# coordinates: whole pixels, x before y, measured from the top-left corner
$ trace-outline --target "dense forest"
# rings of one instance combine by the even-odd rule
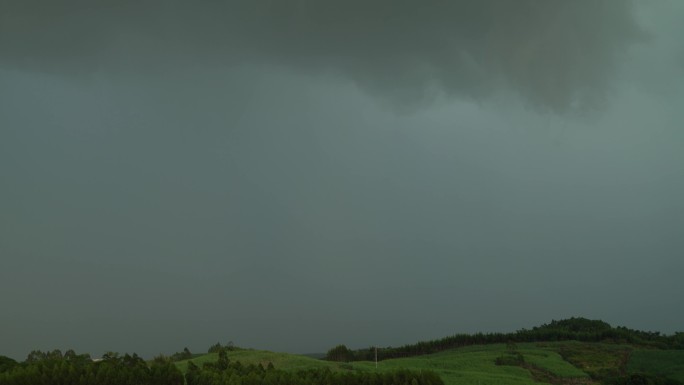
[[[33,351],[24,362],[19,363],[7,357],[0,356],[0,385],[183,385],[337,385],[443,385],[442,379],[431,371],[419,371],[400,370],[389,372],[333,372],[328,368],[293,371],[276,370],[270,362],[265,368],[261,365],[243,365],[237,361],[232,362],[227,358],[226,349],[220,349],[217,362],[205,363],[201,367],[189,362],[187,374],[183,375],[173,363],[171,359],[161,356],[148,363],[136,355],[108,353],[100,360],[92,360],[89,355],[79,355],[71,351],[63,354],[58,350],[47,352]]]
[[[530,329],[524,329],[511,333],[492,333],[458,334],[440,339],[395,347],[377,348],[377,360],[423,355],[465,346],[483,344],[518,342],[540,342],[573,340],[585,342],[604,342],[627,343],[661,349],[684,349],[684,333],[680,332],[670,335],[663,335],[658,332],[649,332],[630,329],[623,327],[614,327],[603,321],[575,317],[568,319],[555,321]],[[371,347],[366,349],[350,350],[344,345],[338,345],[327,352],[326,359],[332,361],[341,361],[374,360],[376,356],[376,347]]]

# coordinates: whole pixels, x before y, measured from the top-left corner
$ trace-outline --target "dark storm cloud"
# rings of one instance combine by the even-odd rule
[[[561,112],[577,108],[599,106],[610,92],[612,81],[626,50],[643,35],[634,19],[632,2],[619,0],[541,1],[469,0],[465,1],[315,0],[242,1],[222,2],[53,1],[3,1],[0,7],[0,61],[1,67],[76,74],[98,71],[157,71],[172,67],[196,68],[233,65],[238,63],[286,65],[304,71],[326,71],[352,79],[368,91],[399,103],[419,102],[436,93],[480,99],[499,90],[512,90],[534,106]]]
[[[148,357],[188,347],[198,353],[217,341],[233,340],[240,346],[302,352],[323,351],[341,342],[353,347],[402,344],[461,332],[509,331],[572,315],[601,318],[611,323],[670,333],[681,329],[683,280],[684,220],[684,100],[679,55],[684,1],[649,2],[551,1],[393,2],[312,2],[138,2],[58,2],[0,1],[0,305],[0,352],[22,360],[31,349],[73,348],[80,352],[135,351]],[[583,105],[597,106],[608,95],[611,102],[589,120],[570,114],[539,113],[527,106],[566,112]],[[383,105],[386,100],[423,106],[403,115]],[[629,46],[642,37],[636,23],[649,33],[647,41]]]

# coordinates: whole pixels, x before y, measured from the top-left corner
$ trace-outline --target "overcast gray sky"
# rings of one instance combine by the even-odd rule
[[[677,1],[497,1],[295,0],[211,2],[63,1],[1,0],[0,15],[0,353],[22,360],[32,349],[73,349],[98,355],[108,350],[152,355],[182,350],[203,351],[217,341],[278,351],[321,352],[341,342],[353,347],[397,345],[463,332],[511,331],[570,316],[599,318],[613,324],[668,333],[684,330],[684,131],[684,3]]]

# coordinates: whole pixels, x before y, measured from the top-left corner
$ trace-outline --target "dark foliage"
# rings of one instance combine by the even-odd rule
[[[224,345],[223,345],[219,342],[209,347],[208,352],[209,353],[217,353],[222,350],[226,350],[230,351],[239,349],[234,345],[233,341],[229,341],[229,342]]]
[[[155,360],[150,366],[141,358],[135,354],[131,355],[127,354],[121,356],[117,353],[110,352],[104,355],[102,360],[96,362],[90,359],[90,355],[77,355],[72,350],[62,355],[60,351],[56,350],[51,352],[32,351],[23,363],[14,366],[8,370],[0,373],[0,385],[19,385],[28,384],[37,385],[41,384],[48,385],[56,384],[81,385],[180,385],[184,383],[182,373],[168,360]]]
[[[394,348],[390,347],[378,349],[378,360],[430,354],[449,349],[479,344],[560,341],[575,340],[585,342],[605,342],[628,343],[657,348],[684,349],[684,333],[677,333],[672,336],[662,335],[658,332],[649,332],[630,329],[623,327],[613,327],[606,322],[575,317],[553,322],[529,329],[523,329],[513,333],[491,333],[459,334],[432,341],[426,341]],[[348,361],[357,360],[375,360],[375,348],[370,348],[350,351]]]
[[[329,350],[324,358],[329,361],[345,362],[354,361],[354,352],[349,349],[344,345],[337,345],[337,346]]]
[[[185,347],[182,352],[177,352],[173,354],[170,356],[170,360],[174,362],[176,361],[180,361],[189,359],[193,358],[193,354],[191,353],[187,347]]]
[[[4,356],[0,356],[0,373],[2,373],[10,370],[15,367],[15,366],[19,364],[14,360],[8,357]]]
[[[607,380],[606,383],[608,385],[682,385],[682,383],[674,379],[640,373],[636,373],[626,376],[618,377]]]

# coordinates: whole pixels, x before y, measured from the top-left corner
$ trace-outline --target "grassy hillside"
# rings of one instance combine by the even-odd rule
[[[547,383],[557,385],[597,384],[604,378],[622,376],[634,373],[644,373],[663,376],[684,382],[684,350],[665,350],[645,349],[629,344],[580,342],[576,341],[561,341],[559,342],[521,343],[513,346],[502,344],[473,345],[420,356],[384,360],[378,363],[378,371],[390,371],[398,369],[431,370],[438,374],[447,385],[476,384],[482,385],[495,384],[534,384]],[[237,350],[228,352],[229,359],[247,365],[251,364],[267,366],[271,362],[277,370],[301,370],[321,368],[328,368],[333,371],[376,371],[375,362],[357,361],[346,363],[325,361],[301,355],[254,350]],[[518,365],[495,365],[496,359],[513,353],[522,355],[523,362]],[[208,362],[216,362],[218,354],[207,354],[191,360],[199,366]],[[188,360],[175,363],[179,369],[185,373]]]
[[[525,366],[495,366],[496,358],[506,354],[511,349],[504,344],[497,344],[470,346],[422,356],[386,360],[379,362],[377,371],[389,371],[397,369],[431,370],[437,373],[444,381],[446,385],[477,384],[483,385],[506,384],[570,383],[574,384],[589,383],[590,379],[586,372],[577,368],[564,359],[558,352],[562,344],[541,344],[527,343],[518,345],[515,350],[524,356]],[[242,350],[228,352],[229,359],[245,364],[266,365],[270,362],[278,369],[293,370],[327,367],[334,371],[376,371],[375,362],[361,361],[347,363],[329,362],[298,355],[254,350]],[[217,354],[208,354],[192,360],[195,364],[200,365],[205,362],[216,362]],[[187,369],[187,360],[176,363],[183,372]]]
[[[143,382],[150,378],[169,384],[169,378],[194,384],[290,385],[294,384],[435,385],[487,384],[618,385],[684,385],[684,333],[663,337],[659,333],[636,331],[624,328],[614,328],[601,321],[572,318],[511,334],[492,333],[488,334],[460,335],[394,348],[379,348],[378,364],[367,359],[375,353],[374,348],[352,351],[342,344],[330,349],[323,360],[308,356],[212,345],[209,350],[221,353],[193,355],[186,349],[169,357],[160,356],[146,363],[136,355],[108,353],[104,362],[93,362],[88,355],[77,355],[72,351],[63,354],[58,350],[47,352],[33,351],[25,363],[18,363],[0,355],[0,383],[74,383],[78,379],[109,381],[109,377],[126,378],[133,376]],[[512,336],[533,341],[505,339]],[[571,340],[576,335],[582,336],[583,340]],[[193,357],[186,360],[172,362],[183,357]]]
[[[421,370],[429,369],[437,373],[444,381],[446,385],[475,384],[487,385],[492,384],[536,384],[530,370],[516,366],[495,366],[495,359],[506,352],[506,348],[503,344],[466,347],[429,355],[386,360],[379,363],[378,370],[392,370],[402,368]],[[353,362],[354,369],[367,370],[375,370],[375,362]],[[524,347],[521,352],[531,353],[538,357],[544,356],[544,351],[530,347]],[[549,358],[550,366],[563,366],[562,358],[555,361]]]
[[[328,367],[332,370],[340,370],[340,366],[345,364],[325,361],[300,355],[257,350],[247,349],[243,350],[228,351],[228,358],[232,361],[238,361],[245,365],[253,364],[256,365],[262,364],[265,368],[269,363],[273,363],[274,367],[278,369],[289,370],[303,370],[324,367]],[[188,361],[192,361],[199,366],[207,362],[216,362],[218,358],[218,354],[214,353],[210,353],[190,360],[184,360],[176,362],[176,366],[185,374]]]
[[[554,321],[529,329],[522,329],[512,333],[491,333],[457,334],[439,339],[414,343],[397,347],[390,347],[382,348],[378,353],[378,360],[424,355],[467,346],[513,342],[520,343],[561,341],[580,341],[588,343],[597,343],[628,344],[647,349],[684,349],[684,333],[676,333],[672,335],[663,335],[658,332],[649,332],[631,329],[619,326],[614,327],[604,321],[587,319],[582,317],[573,317],[568,319]],[[374,348],[360,349],[348,352],[346,348],[341,344],[327,353],[332,360],[371,360],[375,355]]]
[[[620,376],[625,374],[625,365],[630,354],[633,349],[633,345],[623,344],[599,343],[585,343],[574,341],[563,341],[565,342],[547,343],[543,343],[539,345],[557,352],[567,362],[586,373],[593,378],[597,379]]]
[[[439,356],[438,352],[457,353],[461,354],[467,351],[464,347],[472,346],[479,350],[499,349],[499,357],[494,360],[500,364],[505,364],[527,370],[536,381],[558,384],[599,381],[614,383],[637,383],[660,384],[671,378],[675,382],[684,380],[683,357],[680,352],[684,351],[684,333],[679,332],[672,335],[664,335],[658,332],[642,331],[619,326],[614,327],[604,321],[587,319],[582,317],[573,317],[568,319],[558,320],[529,329],[522,329],[512,333],[490,333],[458,334],[430,341],[424,341],[397,347],[382,348],[377,351],[377,358],[383,360],[426,356],[430,359]],[[343,345],[338,345],[328,351],[326,358],[333,361],[359,361],[372,359],[376,354],[375,348],[349,350]],[[508,345],[506,349],[501,348],[503,342]]]
[[[631,355],[627,364],[627,370],[631,373],[641,373],[658,374],[667,377],[672,378],[684,383],[684,350],[635,350]]]

